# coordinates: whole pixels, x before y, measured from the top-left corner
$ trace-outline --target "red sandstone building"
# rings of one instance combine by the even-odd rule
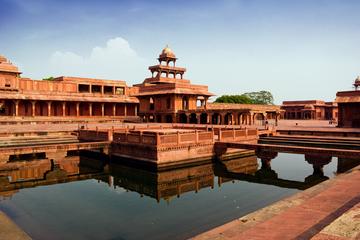
[[[304,101],[284,101],[281,107],[283,111],[283,119],[314,120],[337,120],[338,114],[337,104],[333,102],[326,102],[319,100],[308,100]]]
[[[339,114],[338,126],[341,127],[359,128],[360,126],[360,92],[358,89],[360,85],[360,77],[357,77],[353,85],[354,85],[355,89],[354,91],[345,91],[337,92],[336,99],[337,104],[338,102]]]
[[[138,99],[130,96],[130,90],[124,81],[105,80],[71,77],[58,77],[51,80],[33,80],[20,77],[20,72],[17,67],[13,65],[4,57],[0,56],[0,115],[10,117],[62,117],[64,118],[85,116],[90,117],[114,117],[137,116]]]
[[[141,120],[147,122],[152,122],[208,124],[225,124],[229,125],[262,123],[266,120],[272,120],[276,122],[280,117],[280,106],[239,104],[222,104],[208,103],[208,98],[214,95],[208,91],[208,87],[204,85],[195,85],[183,78],[187,69],[176,66],[176,56],[170,48],[165,47],[158,58],[159,64],[149,67],[152,77],[144,79],[143,83],[128,87],[124,81],[71,77],[59,77],[47,80],[34,80],[20,77],[21,72],[4,57],[0,56],[0,116],[3,121],[29,120],[61,119],[68,120],[85,119],[112,120],[116,119],[123,120]]]
[[[208,103],[208,99],[215,94],[210,93],[207,86],[191,84],[190,80],[183,79],[186,69],[175,65],[177,59],[171,48],[165,47],[158,58],[159,64],[154,66],[148,67],[152,75],[150,78],[146,78],[142,84],[135,85],[137,93],[133,95],[138,98],[140,103],[139,116],[146,122],[188,123],[199,124],[224,124],[228,125],[241,124],[253,124],[259,121],[263,121],[266,119],[278,120],[280,116],[280,109],[278,106],[264,105],[238,104],[222,104]]]

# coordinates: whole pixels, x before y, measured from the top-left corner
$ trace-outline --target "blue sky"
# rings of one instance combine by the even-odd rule
[[[0,0],[0,52],[21,68],[23,76],[38,79],[48,76],[68,75],[126,80],[129,85],[141,82],[149,75],[146,67],[156,63],[156,59],[162,48],[168,43],[179,59],[177,65],[186,67],[188,71],[185,76],[194,83],[208,85],[210,91],[218,94],[236,94],[250,91],[267,90],[272,92],[277,103],[286,100],[317,99],[333,100],[337,90],[350,90],[354,79],[360,74],[360,1],[350,0],[260,0],[167,1],[62,0]]]

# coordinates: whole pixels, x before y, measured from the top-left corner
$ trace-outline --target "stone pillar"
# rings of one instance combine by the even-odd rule
[[[101,115],[104,116],[104,109],[105,111],[104,107],[104,103],[101,103]]]
[[[221,125],[225,124],[225,115],[224,114],[220,114],[220,118],[221,118],[220,124],[223,124]]]
[[[124,108],[124,116],[127,116],[127,105],[125,103]]]
[[[93,112],[92,103],[89,103],[89,116],[93,116]]]
[[[138,114],[138,105],[135,105],[135,116],[139,115]],[[174,120],[173,119],[173,121],[174,121]]]
[[[207,115],[207,122],[206,120],[207,124],[211,124],[210,120],[211,121],[212,120],[212,116],[209,112]]]
[[[197,124],[200,124],[201,122],[201,115],[200,114],[196,114],[197,122]]]
[[[65,117],[66,115],[66,102],[63,102],[62,105],[62,116]]]
[[[220,125],[221,123],[221,116],[219,113],[217,116],[217,125]]]
[[[231,125],[235,125],[234,122],[234,114],[232,112],[231,117]]]
[[[51,111],[52,107],[51,109],[52,103],[50,100],[48,103],[47,101],[48,109],[48,114],[49,118],[51,115]]]
[[[114,103],[113,106],[112,111],[112,115],[115,116],[116,116],[116,103]]]
[[[253,125],[254,123],[254,118],[255,114],[254,113],[250,113],[249,124],[249,125]]]
[[[80,115],[79,107],[80,103],[78,101],[76,104],[76,116],[79,117]]]
[[[36,108],[35,110],[36,102],[37,101],[33,101],[31,102],[32,104],[32,117],[35,117],[35,112]]]
[[[19,116],[19,100],[15,100],[17,101],[14,101],[15,107],[15,116]]]

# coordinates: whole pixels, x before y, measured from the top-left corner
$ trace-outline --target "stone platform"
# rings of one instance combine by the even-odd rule
[[[112,142],[109,155],[123,159],[132,159],[137,161],[162,167],[168,167],[174,165],[210,160],[217,156],[215,145],[216,142],[227,141],[232,141],[248,143],[256,143],[260,134],[273,134],[274,130],[265,130],[234,128],[224,128],[220,126],[197,126],[193,127],[189,125],[174,125],[156,126],[151,125],[147,126],[137,126],[132,128],[88,129],[79,131],[79,141],[108,141]],[[229,149],[221,155],[222,159],[245,156],[254,151],[243,149]]]
[[[332,179],[276,203],[209,231],[192,238],[197,240],[206,239],[275,239],[314,239],[318,240],[329,239],[360,239],[360,188],[358,184],[360,180],[360,167],[356,167],[350,171],[340,175]]]

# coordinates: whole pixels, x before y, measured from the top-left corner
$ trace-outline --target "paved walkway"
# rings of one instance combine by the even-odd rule
[[[31,238],[24,232],[13,222],[2,212],[0,210],[0,240],[30,240]]]
[[[198,240],[203,239],[262,239],[313,239],[318,240],[331,239],[360,239],[360,167],[356,167],[355,169],[309,189],[294,195],[293,196],[238,219],[219,227],[199,235],[193,238]]]

